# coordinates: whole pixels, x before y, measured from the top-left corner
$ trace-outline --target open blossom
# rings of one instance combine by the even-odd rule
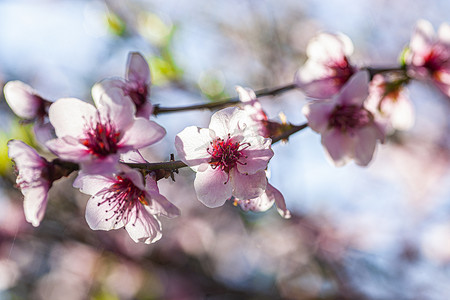
[[[443,23],[440,27],[437,36],[436,35],[432,25],[428,21],[420,20],[417,24],[411,39],[408,51],[405,57],[405,63],[407,64],[410,75],[419,79],[425,79],[430,78],[443,93],[450,97],[450,27],[447,23]]]
[[[155,242],[161,238],[161,224],[157,216],[162,215],[170,218],[180,215],[179,209],[160,194],[155,179],[150,175],[146,175],[145,180],[138,171],[122,165],[119,170],[112,174],[103,174],[85,175],[80,178],[78,177],[75,185],[80,188],[81,192],[92,195],[87,204],[86,211],[86,220],[91,229],[96,230],[107,230],[118,229],[124,227],[132,239],[136,242],[142,242],[148,244]]]
[[[311,102],[304,106],[303,111],[308,120],[309,127],[322,135],[321,141],[327,152],[337,166],[342,166],[352,159],[359,165],[366,166],[371,160],[377,144],[377,140],[384,141],[385,132],[383,124],[379,123],[373,113],[365,107],[365,101],[368,95],[368,76],[366,72],[359,72],[352,77],[339,93],[329,100],[316,100]]]
[[[54,127],[58,138],[47,142],[48,148],[57,155],[63,159],[82,163],[83,168],[91,165],[102,166],[114,166],[121,153],[148,146],[160,140],[165,134],[165,130],[155,122],[142,118],[134,118],[135,109],[128,97],[124,95],[121,89],[112,87],[108,94],[102,94],[94,98],[96,107],[80,100],[72,98],[59,99],[50,108],[49,114],[50,120]]]
[[[308,58],[306,62],[298,71],[295,76],[295,84],[309,97],[320,99],[325,99],[330,97],[337,93],[349,79],[357,70],[355,66],[351,65],[349,61],[349,57],[353,52],[353,45],[350,39],[345,34],[338,34],[322,33],[310,40],[306,51]]]
[[[125,79],[106,79],[94,85],[92,90],[93,98],[99,98],[104,93],[108,94],[112,89],[110,88],[121,88],[126,96],[129,96],[136,108],[136,116],[148,119],[152,113],[153,107],[151,103],[148,99],[150,91],[151,77],[148,63],[140,53],[135,52],[131,52],[128,57]]]
[[[245,211],[263,212],[266,211],[272,207],[275,202],[278,212],[282,217],[287,219],[291,217],[290,211],[286,207],[285,199],[284,198],[280,191],[275,188],[271,184],[267,183],[266,191],[259,196],[255,198],[249,199],[244,200],[235,198],[234,201]]]
[[[197,172],[194,185],[198,199],[208,207],[217,207],[222,205],[232,196],[241,199],[250,199],[261,195],[265,190],[267,182],[265,172],[267,165],[273,154],[271,147],[271,140],[263,137],[257,133],[253,127],[247,125],[248,117],[246,112],[238,108],[226,108],[213,114],[208,128],[200,128],[192,126],[186,128],[176,136],[175,145],[180,159],[192,169]]]
[[[396,129],[397,130],[405,130],[409,129],[413,126],[415,117],[414,116],[414,109],[406,90],[401,84],[399,84],[394,80],[390,82],[381,74],[376,74],[370,83],[369,88],[369,95],[366,101],[366,107],[375,113],[375,115],[381,118],[380,122],[385,122],[388,130]]]
[[[18,172],[16,183],[24,196],[24,209],[26,220],[34,226],[38,226],[43,218],[47,204],[48,192],[53,182],[52,178],[53,168],[49,162],[38,154],[35,150],[23,142],[16,140],[12,140],[8,142],[8,155],[15,163],[16,168]]]
[[[51,125],[48,121],[48,109],[51,103],[51,102],[41,97],[35,89],[28,85],[20,81],[9,81],[4,87],[5,98],[8,104],[14,113],[21,118],[26,120],[35,122],[34,130],[38,141],[44,143],[51,138],[53,129]]]

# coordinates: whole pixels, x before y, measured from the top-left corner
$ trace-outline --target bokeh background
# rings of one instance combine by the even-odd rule
[[[54,183],[45,219],[37,229],[24,221],[21,192],[14,188],[15,175],[7,154],[6,142],[14,137],[37,147],[30,125],[21,125],[0,95],[0,299],[93,299],[104,300],[127,299],[448,299],[450,295],[450,100],[426,83],[413,82],[407,87],[416,112],[415,126],[410,131],[394,133],[378,150],[372,163],[366,169],[351,164],[337,169],[326,158],[317,134],[307,129],[292,136],[287,144],[274,144],[275,155],[270,164],[270,182],[283,193],[293,216],[288,220],[281,219],[274,208],[265,213],[246,213],[229,203],[222,208],[209,209],[196,200],[192,184],[194,173],[184,168],[173,182],[165,179],[159,182],[161,192],[182,210],[182,216],[172,220],[163,219],[163,239],[152,245],[135,244],[124,231],[92,232],[84,220],[84,208],[88,198],[71,187],[74,175]],[[90,86],[103,78],[124,75],[128,51],[140,51],[150,63],[153,80],[151,102],[165,107],[207,102],[235,95],[234,86],[239,85],[257,89],[291,84],[295,71],[304,63],[307,41],[320,31],[345,32],[352,40],[356,49],[351,61],[362,66],[396,66],[402,49],[408,44],[415,22],[422,18],[431,21],[436,28],[443,22],[450,22],[450,2],[443,0],[390,1],[380,0],[281,1],[273,0],[160,0],[87,1],[2,0],[0,4],[0,86],[10,80],[22,80],[35,88],[46,98],[76,97],[90,102]],[[211,114],[208,110],[160,115],[155,120],[167,129],[166,139],[146,150],[145,157],[153,161],[168,160],[174,149],[174,136],[188,125],[207,126]],[[300,110],[306,101],[301,91],[294,90],[279,96],[260,98],[270,118],[277,119],[283,112],[291,123],[299,124],[306,121]]]

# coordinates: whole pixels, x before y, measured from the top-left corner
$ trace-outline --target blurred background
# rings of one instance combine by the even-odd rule
[[[410,131],[394,133],[378,150],[372,163],[366,169],[351,164],[337,169],[326,159],[319,135],[307,129],[292,136],[287,144],[274,144],[275,155],[270,164],[270,182],[282,192],[293,215],[289,220],[282,219],[273,208],[265,213],[246,213],[230,204],[211,210],[197,201],[192,184],[194,173],[187,169],[180,170],[175,182],[163,179],[159,183],[161,193],[181,209],[183,215],[173,220],[163,219],[163,238],[153,245],[135,244],[124,230],[100,232],[90,230],[83,217],[87,197],[71,187],[74,175],[54,183],[44,220],[37,229],[24,221],[21,192],[14,188],[15,175],[7,154],[6,142],[13,137],[37,147],[30,125],[21,125],[0,95],[0,299],[89,299],[104,300],[127,299],[448,299],[450,292],[450,101],[432,86],[414,81],[407,87],[416,112],[415,126]],[[305,51],[308,40],[320,31],[345,32],[352,40],[356,49],[351,61],[361,66],[396,66],[401,52],[408,43],[416,21],[422,18],[431,21],[435,27],[450,20],[450,1],[395,1],[375,0],[352,1],[236,0],[223,1],[177,0],[122,0],[112,1],[2,0],[0,4],[0,87],[10,80],[22,80],[48,99],[75,97],[91,102],[90,89],[94,83],[108,77],[124,75],[128,51],[140,51],[149,62],[152,74],[151,102],[163,106],[178,106],[211,101],[235,96],[235,84],[256,89],[291,84],[295,72],[305,61]],[[208,110],[161,115],[154,119],[168,130],[165,139],[146,150],[145,157],[153,162],[167,160],[174,151],[174,136],[188,125],[207,126],[211,114]],[[279,96],[260,98],[269,118],[278,119],[279,113],[284,113],[288,121],[298,125],[306,120],[300,110],[306,102],[303,93],[295,90]]]

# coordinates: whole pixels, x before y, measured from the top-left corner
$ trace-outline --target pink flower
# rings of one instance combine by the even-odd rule
[[[194,184],[198,199],[208,207],[217,207],[222,205],[232,196],[242,199],[250,199],[261,195],[265,189],[267,182],[264,170],[273,155],[270,139],[264,138],[257,133],[253,127],[247,125],[249,118],[246,112],[237,108],[227,108],[214,113],[208,128],[200,128],[192,126],[186,128],[176,136],[175,145],[180,159],[192,169],[197,172]]]
[[[304,106],[303,111],[307,118],[309,127],[322,135],[322,143],[330,157],[334,162],[336,166],[342,166],[352,159],[359,165],[366,166],[371,160],[376,147],[377,140],[383,141],[385,133],[382,124],[378,123],[373,114],[365,106],[365,100],[368,95],[368,76],[366,72],[359,72],[352,77],[339,93],[330,100],[316,100],[311,102]]]
[[[38,141],[44,143],[52,137],[53,127],[48,122],[48,109],[51,103],[50,101],[46,100],[39,95],[37,91],[30,86],[20,81],[9,81],[4,87],[5,98],[12,111],[19,117],[28,121],[35,121],[34,131]]]
[[[21,141],[15,140],[10,140],[8,143],[8,155],[15,163],[16,169],[18,172],[16,183],[24,196],[24,209],[26,220],[36,227],[38,226],[43,218],[47,204],[48,193],[53,181],[52,177],[53,167],[47,160],[43,158],[32,148]]]
[[[417,24],[411,39],[408,51],[405,57],[405,62],[408,66],[408,70],[411,76],[420,79],[431,78],[438,88],[445,94],[450,97],[450,27],[446,22],[440,26],[437,37],[432,26],[428,21],[420,20]]]
[[[124,94],[130,97],[136,108],[136,116],[148,119],[152,113],[153,107],[150,101],[148,101],[151,81],[151,77],[148,64],[144,57],[139,53],[135,52],[131,52],[128,56],[125,79],[106,79],[95,85],[92,90],[93,96],[95,98],[99,98],[104,93],[108,94],[114,87],[118,87],[122,89]]]
[[[273,137],[282,134],[285,129],[290,126],[285,123],[280,123],[273,121],[269,120],[253,90],[237,86],[236,89],[238,93],[240,101],[244,104],[243,107],[244,111],[248,114],[249,118],[246,122],[248,126],[253,127],[258,133],[260,135],[266,138]]]
[[[394,79],[391,81],[387,81],[385,77],[380,74],[376,74],[370,83],[369,88],[369,96],[366,101],[366,107],[372,111],[374,115],[381,117],[380,122],[385,122],[389,131],[394,129],[399,130],[406,130],[411,128],[414,123],[414,109],[406,90],[401,83]]]
[[[120,88],[111,88],[108,94],[97,95],[94,100],[97,107],[74,98],[67,98],[56,101],[50,108],[49,114],[50,120],[54,127],[58,138],[47,142],[48,148],[63,159],[82,163],[84,168],[91,164],[99,166],[106,165],[113,166],[119,158],[119,154],[150,145],[160,140],[165,134],[165,130],[155,122],[142,118],[134,118],[135,109],[129,98],[125,96]]]
[[[337,34],[321,33],[310,41],[307,47],[307,53],[308,59],[304,65],[297,72],[295,78],[296,85],[309,97],[321,99],[329,98],[338,92],[352,75],[356,72],[356,68],[350,64],[348,58],[353,52],[353,45],[350,39],[345,34]]]
[[[287,219],[291,217],[290,211],[286,207],[285,199],[284,198],[280,191],[268,183],[267,184],[266,190],[259,196],[255,198],[243,200],[235,198],[234,201],[245,211],[263,212],[266,211],[272,207],[275,202],[278,212],[282,217]]]
[[[249,116],[251,121],[246,125],[253,126],[261,136],[266,137],[270,137],[270,133],[266,125],[268,121],[268,118],[264,111],[253,90],[237,86],[236,90],[238,93],[240,101],[245,104],[243,108]]]
[[[167,200],[164,196],[160,194],[155,180],[151,175],[147,175],[144,182],[142,175],[137,171],[121,164],[121,169],[114,174],[102,175],[103,174],[87,175],[77,178],[75,186],[80,188],[81,192],[92,195],[87,204],[86,211],[86,220],[91,229],[96,230],[110,230],[125,227],[131,238],[136,242],[143,242],[147,244],[155,242],[161,238],[161,223],[156,216],[162,215],[170,218],[180,215],[179,209]]]

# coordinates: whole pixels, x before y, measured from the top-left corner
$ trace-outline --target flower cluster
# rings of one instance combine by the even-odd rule
[[[24,208],[27,221],[36,227],[42,221],[47,204],[48,192],[54,181],[75,171],[79,173],[72,185],[91,197],[86,204],[86,223],[94,230],[126,229],[135,242],[153,243],[163,236],[159,216],[171,218],[180,215],[180,210],[158,191],[157,180],[174,176],[180,167],[189,167],[195,172],[194,187],[198,200],[211,209],[230,202],[246,211],[266,211],[275,204],[281,216],[288,219],[291,214],[280,191],[269,183],[266,174],[269,162],[273,156],[272,143],[286,139],[292,134],[308,126],[319,134],[327,155],[336,166],[342,166],[353,160],[359,166],[367,166],[372,160],[378,143],[382,143],[396,130],[407,130],[414,124],[414,110],[405,87],[412,79],[432,80],[443,93],[450,97],[450,27],[444,23],[436,36],[430,23],[422,20],[418,22],[400,66],[395,68],[382,68],[358,67],[349,61],[354,49],[351,40],[343,34],[322,33],[312,39],[307,48],[307,60],[294,76],[294,82],[288,86],[272,90],[272,95],[294,88],[302,89],[308,100],[302,111],[309,123],[300,125],[270,120],[256,96],[271,95],[267,90],[259,93],[247,88],[236,87],[239,99],[165,110],[170,111],[237,105],[217,111],[212,115],[208,129],[190,125],[175,136],[175,146],[179,160],[152,164],[145,160],[139,151],[160,141],[166,134],[165,129],[150,119],[151,115],[163,112],[161,107],[154,111],[149,99],[151,79],[149,67],[144,57],[138,53],[130,53],[124,78],[108,78],[94,85],[92,89],[93,105],[78,99],[64,98],[52,102],[44,99],[33,88],[19,81],[6,83],[4,90],[6,100],[15,114],[29,122],[35,122],[35,131],[39,141],[58,158],[49,161],[39,155],[34,149],[22,142],[13,140],[9,142],[9,157],[15,162],[18,174],[16,181],[24,196]]]
[[[140,54],[130,53],[126,79],[108,79],[93,86],[92,94],[95,106],[75,98],[63,98],[52,103],[44,100],[29,86],[19,82],[10,82],[5,87],[5,94],[8,102],[18,116],[28,119],[36,119],[38,124],[42,124],[42,119],[47,118],[54,129],[55,137],[45,142],[45,146],[59,158],[50,162],[39,156],[35,150],[19,141],[9,141],[9,156],[16,164],[18,171],[17,184],[25,197],[24,207],[27,220],[37,227],[44,216],[48,191],[54,181],[67,174],[55,175],[58,163],[64,161],[77,165],[80,171],[73,185],[91,196],[86,209],[86,220],[92,229],[108,230],[125,227],[133,240],[148,243],[158,240],[162,235],[158,215],[173,217],[179,214],[178,209],[159,193],[153,174],[147,174],[144,181],[142,174],[121,164],[120,160],[133,152],[156,143],[164,137],[165,129],[150,119],[151,104],[146,100],[150,81],[148,65]]]
[[[5,87],[6,98],[14,112],[23,119],[35,121],[37,127],[47,124],[53,129],[48,139],[38,140],[58,158],[48,162],[31,147],[20,141],[13,140],[9,141],[9,157],[15,162],[18,173],[17,185],[25,196],[24,205],[26,219],[35,226],[39,225],[43,218],[47,204],[48,192],[54,181],[76,170],[78,174],[72,186],[91,196],[86,207],[86,221],[92,230],[110,230],[124,227],[135,242],[153,243],[162,237],[161,224],[157,216],[174,217],[180,214],[179,209],[158,192],[157,181],[166,175],[160,176],[163,170],[139,171],[128,166],[134,163],[149,164],[138,151],[161,140],[165,135],[165,129],[149,119],[154,109],[148,98],[151,80],[148,64],[139,53],[130,53],[128,60],[125,78],[106,79],[94,85],[92,89],[93,105],[75,98],[63,98],[52,102],[45,100],[29,86],[19,81],[10,82]],[[268,184],[265,172],[268,162],[273,155],[270,138],[261,136],[269,134],[263,129],[269,121],[254,95],[245,109],[229,108],[218,112],[212,117],[210,129],[187,128],[177,136],[176,145],[180,158],[199,173],[194,183],[199,200],[211,207],[219,206],[232,199],[245,199],[247,206],[241,206],[246,210],[251,209],[257,211],[267,210],[276,202],[281,214],[287,217],[288,213],[281,193]],[[247,88],[248,95],[255,93]],[[242,93],[243,88],[237,88],[243,98]],[[258,108],[257,113],[250,108]]]

